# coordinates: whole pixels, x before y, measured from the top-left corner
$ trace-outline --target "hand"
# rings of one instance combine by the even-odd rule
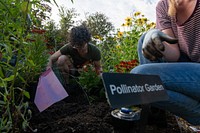
[[[46,69],[47,71],[50,67],[51,69],[51,66],[47,66]]]
[[[49,61],[46,67],[46,71],[47,70],[52,67],[52,63],[53,62]]]
[[[98,74],[98,77],[102,79],[102,72]]]
[[[157,29],[153,29],[149,31],[148,31],[145,36],[143,43],[142,50],[144,57],[152,61],[156,60],[163,57],[163,54],[161,52],[165,50],[165,47],[163,43],[161,42],[165,41],[171,44],[174,44],[178,42],[179,41],[175,38],[173,38],[164,33]]]
[[[46,70],[49,70],[47,69],[52,68],[52,63],[53,65],[52,60],[49,59],[49,62],[47,63]]]

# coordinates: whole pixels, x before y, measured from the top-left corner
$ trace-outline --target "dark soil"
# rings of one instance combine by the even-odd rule
[[[140,120],[132,122],[128,121],[120,120],[116,118],[112,117],[111,112],[112,110],[105,99],[100,99],[88,105],[88,101],[82,90],[78,89],[74,89],[73,91],[67,91],[70,96],[66,98],[61,101],[56,103],[41,113],[37,109],[36,107],[32,102],[31,107],[33,111],[33,115],[31,120],[30,125],[33,130],[36,129],[38,133],[137,133],[141,132],[152,133],[180,133],[180,131],[174,116],[167,112],[162,111],[151,107],[149,114],[148,121],[149,122],[141,124]],[[34,132],[32,131],[26,131],[29,132]]]

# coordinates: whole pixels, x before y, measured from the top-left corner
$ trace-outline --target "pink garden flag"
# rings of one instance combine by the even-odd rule
[[[56,76],[51,68],[48,69],[48,70],[41,74],[37,88],[35,97],[34,102],[41,113],[43,111],[53,104],[63,99],[68,96],[68,94]]]

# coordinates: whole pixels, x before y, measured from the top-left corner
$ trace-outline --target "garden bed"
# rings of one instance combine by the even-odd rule
[[[105,99],[99,100],[89,104],[86,96],[81,89],[73,88],[74,90],[70,91],[70,96],[66,98],[61,101],[56,103],[44,111],[40,113],[37,109],[34,103],[31,103],[31,109],[33,110],[33,114],[32,118],[30,122],[30,126],[35,130],[40,133],[119,133],[130,132],[134,133],[139,132],[139,127],[138,125],[139,121],[130,122],[126,121],[122,121],[116,118],[112,117],[111,112],[112,110]],[[167,117],[166,118],[166,124],[164,119],[160,119],[158,115],[150,115],[147,126],[143,125],[144,129],[146,126],[146,133],[167,133],[165,132],[174,133],[179,133],[180,131],[174,116],[169,113],[166,113]],[[26,132],[32,132],[31,130]]]

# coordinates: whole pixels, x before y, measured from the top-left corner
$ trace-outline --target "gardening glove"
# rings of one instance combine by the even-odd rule
[[[171,44],[174,44],[178,42],[179,41],[175,38],[173,38],[164,33],[157,29],[153,29],[149,31],[148,31],[145,36],[143,43],[142,50],[144,57],[152,61],[156,60],[163,57],[163,54],[160,52],[165,50],[165,47],[163,43],[161,42],[165,41]]]

